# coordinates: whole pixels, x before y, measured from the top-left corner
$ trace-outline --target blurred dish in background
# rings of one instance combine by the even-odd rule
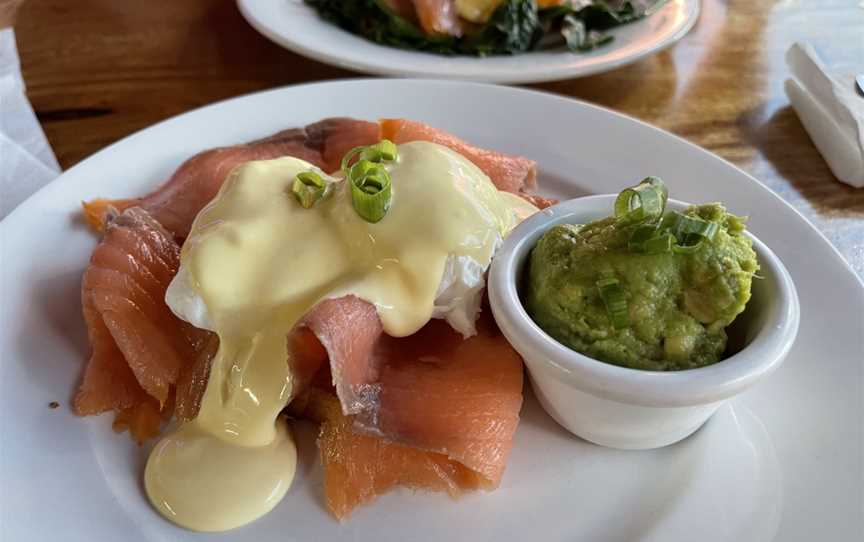
[[[613,42],[615,38],[604,31],[638,21],[658,10],[667,0],[538,0],[415,0],[305,0],[306,4],[316,9],[321,17],[351,32],[383,45],[449,55],[468,55],[481,56],[519,54],[533,50],[565,46],[572,52],[586,52]]]
[[[524,83],[568,79],[610,70],[665,48],[683,37],[699,17],[699,0],[682,0],[626,2],[597,2],[589,0],[558,4],[555,0],[540,2],[520,0],[461,0],[454,3],[438,2],[409,2],[402,0],[367,0],[349,3],[339,0],[237,0],[240,11],[253,27],[277,44],[314,59],[348,69],[386,75],[421,76],[503,83]]]

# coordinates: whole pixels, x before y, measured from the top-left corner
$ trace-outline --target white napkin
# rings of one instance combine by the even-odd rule
[[[60,168],[25,94],[25,88],[20,72],[20,67],[14,35],[11,29],[0,30],[0,220],[34,192],[55,178],[60,174]]]
[[[834,174],[840,181],[856,187],[864,187],[864,98],[855,90],[855,74],[831,74],[811,45],[807,43],[796,43],[787,51],[786,61],[794,77],[785,81],[786,93],[808,133]]]

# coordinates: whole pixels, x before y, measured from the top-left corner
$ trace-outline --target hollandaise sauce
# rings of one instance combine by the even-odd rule
[[[294,476],[296,452],[289,429],[277,418],[294,393],[286,336],[319,300],[351,294],[374,304],[387,334],[398,337],[416,333],[433,316],[433,307],[448,257],[468,257],[485,269],[504,236],[519,220],[536,209],[520,198],[499,192],[484,173],[461,155],[433,143],[415,142],[398,146],[398,153],[378,163],[386,172],[389,203],[372,220],[358,210],[351,180],[329,175],[304,161],[292,157],[246,163],[233,171],[214,200],[198,214],[182,251],[180,268],[165,299],[179,317],[219,334],[220,344],[197,418],[164,437],[152,451],[145,472],[145,487],[152,504],[167,518],[184,527],[201,531],[227,530],[244,524],[270,511],[286,493]]]

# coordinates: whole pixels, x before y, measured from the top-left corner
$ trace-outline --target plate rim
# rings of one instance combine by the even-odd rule
[[[253,7],[255,0],[236,0],[237,7],[243,17],[252,28],[272,42],[292,52],[319,62],[345,69],[391,77],[410,77],[450,79],[454,80],[506,84],[522,84],[551,82],[584,77],[613,70],[632,63],[659,52],[675,44],[688,34],[701,16],[701,0],[683,0],[688,16],[680,27],[667,38],[648,47],[621,58],[586,66],[578,64],[568,67],[555,67],[533,71],[513,70],[503,73],[484,73],[482,69],[478,70],[476,75],[466,75],[449,73],[445,70],[414,69],[407,65],[392,67],[386,64],[362,59],[345,60],[323,52],[316,48],[286,37],[273,29],[258,17]],[[397,54],[413,55],[421,52],[404,50],[394,47],[381,46]],[[332,24],[333,30],[342,33],[351,34]],[[411,59],[406,56],[406,62]]]

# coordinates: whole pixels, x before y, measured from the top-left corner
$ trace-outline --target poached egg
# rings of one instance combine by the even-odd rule
[[[145,488],[152,503],[167,518],[190,529],[205,531],[225,530],[248,523],[271,510],[290,488],[296,463],[296,451],[289,429],[276,419],[295,392],[286,337],[307,312],[323,299],[354,295],[375,305],[385,332],[396,337],[412,335],[433,318],[443,318],[466,338],[474,333],[486,271],[494,253],[510,229],[538,209],[518,196],[498,191],[486,175],[466,158],[443,146],[425,141],[399,145],[397,160],[385,164],[392,181],[392,202],[384,218],[374,223],[366,221],[353,208],[350,181],[328,175],[307,162],[291,157],[245,163],[232,172],[215,198],[199,214],[182,249],[180,270],[166,292],[166,302],[175,314],[194,325],[218,333],[220,342],[197,418],[165,436],[152,451],[145,472]],[[327,185],[325,196],[308,209],[299,205],[291,191],[293,180],[302,172],[315,172]]]

